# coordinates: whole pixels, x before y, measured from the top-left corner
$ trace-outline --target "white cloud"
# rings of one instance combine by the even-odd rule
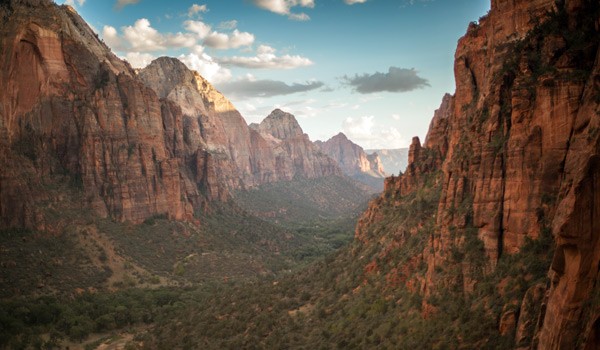
[[[396,128],[377,124],[374,116],[364,116],[357,118],[349,117],[342,122],[342,131],[351,140],[362,146],[364,149],[397,148],[406,147],[407,142]]]
[[[394,120],[399,121],[401,118],[399,114],[392,114],[391,117]]]
[[[204,5],[193,4],[188,10],[188,17],[192,17],[198,14],[199,13],[204,13],[208,12],[208,8],[207,5],[203,4]]]
[[[293,56],[289,55],[277,56],[275,48],[265,45],[260,45],[257,50],[257,55],[252,57],[235,56],[223,58],[218,59],[220,63],[227,66],[234,66],[257,69],[290,69],[307,66],[314,64],[310,59],[296,55]]]
[[[259,7],[278,14],[288,14],[290,10],[290,6],[288,4],[285,0],[253,0],[254,4]]]
[[[250,112],[254,112],[257,111],[257,107],[251,103],[249,102],[245,102],[243,105],[243,109],[246,111]]]
[[[187,31],[192,32],[197,34],[200,39],[203,39],[208,36],[208,35],[211,31],[211,27],[203,22],[199,21],[188,20],[184,22],[184,27]]]
[[[303,13],[297,14],[291,12],[291,9],[296,6],[308,8],[313,8],[315,4],[314,0],[251,0],[255,5],[266,10],[282,15],[287,15],[289,19],[297,20],[301,20],[303,21],[311,19],[309,16]]]
[[[297,14],[293,13],[288,16],[289,19],[297,21],[306,21],[310,20],[310,17],[305,13],[299,13]]]
[[[238,48],[244,46],[249,46],[253,44],[255,39],[254,35],[250,33],[246,32],[241,32],[236,29],[230,34],[215,32],[211,32],[204,40],[205,45],[212,48],[225,50],[226,49]]]
[[[103,39],[113,50],[118,51],[136,68],[143,67],[156,57],[171,49],[188,48],[187,52],[180,54],[179,58],[191,69],[195,70],[212,83],[224,82],[230,80],[232,76],[231,71],[223,66],[212,57],[204,52],[204,48],[200,43],[201,39],[207,46],[220,49],[237,48],[243,46],[250,46],[254,41],[254,35],[236,30],[228,34],[213,32],[210,26],[201,21],[189,20],[184,21],[185,33],[161,33],[152,27],[148,19],[140,18],[133,25],[122,27],[122,36],[113,26],[104,26],[102,33]]]
[[[114,27],[106,25],[103,28],[102,35],[103,39],[108,46],[110,47],[114,50],[121,50],[124,48],[123,43],[121,39],[118,35],[117,31]]]
[[[232,20],[228,21],[225,21],[221,22],[218,26],[219,29],[230,30],[232,30],[236,28],[238,23],[237,20]]]
[[[344,0],[345,3],[349,5],[351,5],[359,3],[364,3],[368,0]]]
[[[170,33],[161,33],[153,27],[148,19],[144,18],[140,18],[132,25],[122,27],[122,36],[113,26],[104,26],[103,31],[103,39],[113,50],[120,51],[129,50],[133,52],[148,52],[165,51],[169,49],[190,48],[198,44],[200,39],[205,46],[212,48],[224,50],[251,46],[255,42],[255,37],[252,33],[246,32],[242,32],[236,29],[229,33],[223,33],[212,30],[211,26],[201,21],[193,20],[187,20],[182,23],[186,32]],[[224,26],[232,27],[237,25],[237,21],[229,21],[221,24]]]
[[[126,54],[125,59],[130,63],[133,68],[143,68],[147,66],[149,64],[156,58],[154,55],[147,53],[134,52],[130,52]]]
[[[72,6],[76,6],[75,5],[76,2],[79,6],[83,6],[86,0],[66,0],[64,3],[64,4]]]
[[[126,6],[128,5],[132,5],[137,3],[141,0],[117,0],[117,2],[115,5],[115,6],[117,9],[121,9]]]
[[[145,52],[162,51],[171,48],[193,47],[196,43],[196,35],[190,33],[162,34],[152,27],[149,19],[141,18],[136,21],[133,26],[127,26],[122,28],[123,36],[119,37],[117,30],[114,27],[108,26],[103,27],[103,38],[108,45],[115,50],[120,51],[128,49],[134,52]]]
[[[194,51],[186,55],[181,54],[178,58],[191,69],[196,71],[206,79],[213,84],[218,83],[225,82],[231,79],[232,75],[230,70],[222,67],[209,55],[203,52],[203,48],[201,46],[197,46],[191,51]]]
[[[169,34],[165,36],[165,43],[167,47],[172,48],[186,48],[193,47],[196,43],[196,38],[192,35],[188,33],[183,33],[179,32],[175,34]]]
[[[143,18],[136,21],[133,26],[128,26],[123,28],[124,37],[129,43],[134,50],[143,51],[153,51],[166,49],[167,48],[163,45],[164,41],[163,37],[156,29],[152,28],[148,19]]]

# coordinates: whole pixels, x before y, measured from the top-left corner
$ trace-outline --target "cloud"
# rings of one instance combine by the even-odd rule
[[[196,71],[206,79],[212,83],[221,83],[230,80],[232,75],[230,70],[222,67],[210,56],[204,52],[202,46],[197,46],[191,51],[194,51],[186,55],[182,54],[178,58],[189,67],[188,68]]]
[[[303,13],[296,14],[291,12],[291,9],[296,6],[308,8],[314,8],[315,4],[314,0],[251,0],[257,7],[276,13],[280,15],[286,15],[289,19],[295,20],[306,21],[310,19],[310,18],[307,14]]]
[[[74,7],[75,5],[76,2],[79,6],[83,6],[86,0],[67,0],[63,3],[65,4]]]
[[[220,63],[226,66],[234,66],[255,69],[292,69],[307,66],[314,64],[310,59],[296,55],[293,56],[289,55],[277,56],[275,48],[265,45],[260,45],[257,49],[257,55],[252,57],[237,56],[221,58],[218,59]]]
[[[198,14],[199,13],[204,13],[208,12],[208,8],[207,5],[203,4],[204,5],[193,4],[188,10],[188,17],[192,17]]]
[[[196,43],[198,33],[173,33],[162,34],[152,27],[149,19],[141,18],[136,21],[133,26],[127,26],[122,28],[123,36],[119,36],[117,30],[111,26],[104,26],[102,35],[105,42],[113,49],[119,51],[129,50],[133,52],[146,52],[163,51],[172,48],[176,48],[193,47]]]
[[[168,50],[185,48],[190,50],[179,55],[179,59],[186,63],[190,69],[196,70],[212,83],[225,81],[231,79],[231,71],[223,66],[213,58],[205,53],[203,44],[211,48],[222,49],[238,48],[244,46],[251,46],[255,39],[253,34],[236,30],[230,33],[220,33],[212,30],[211,26],[201,21],[193,20],[186,20],[183,24],[185,31],[176,33],[161,33],[152,27],[149,19],[141,18],[132,25],[121,27],[121,35],[113,26],[104,26],[102,32],[103,39],[113,50],[117,51],[135,67],[143,67],[154,57],[166,54]]]
[[[221,91],[227,95],[239,98],[258,97],[268,97],[280,95],[287,95],[295,93],[311,91],[319,88],[323,86],[323,82],[317,81],[309,81],[305,83],[298,83],[288,84],[282,81],[272,80],[267,79],[263,80],[256,80],[250,77],[248,78],[226,82],[219,85],[218,86]]]
[[[435,0],[404,0],[404,5],[402,6],[409,6],[414,5],[418,3],[426,3],[434,1]]]
[[[124,48],[124,47],[123,43],[121,39],[118,35],[117,31],[114,27],[106,25],[103,28],[102,35],[103,39],[108,46],[110,47],[114,50],[120,50]]]
[[[111,26],[104,26],[103,31],[103,39],[113,49],[119,51],[130,50],[134,52],[149,52],[164,51],[169,49],[190,48],[198,44],[200,39],[205,46],[212,48],[224,50],[250,46],[255,42],[255,35],[235,29],[230,33],[222,33],[212,30],[211,26],[201,21],[193,20],[187,20],[182,23],[186,32],[170,33],[161,33],[153,27],[148,19],[144,18],[140,18],[132,25],[122,27],[122,36],[120,36],[117,30]],[[228,21],[227,26],[237,25],[237,21]]]
[[[368,0],[344,0],[345,3],[349,5],[351,5],[359,3],[364,3]]]
[[[143,68],[145,67],[153,61],[156,57],[153,55],[148,53],[130,52],[126,54],[125,59],[130,63],[133,68]]]
[[[229,34],[212,31],[211,27],[203,22],[199,21],[188,20],[184,22],[184,28],[188,31],[197,34],[198,38],[203,39],[203,44],[209,47],[223,50],[253,45],[255,38],[253,34],[246,32],[240,32],[239,30],[235,29]],[[237,21],[233,20],[234,21],[222,22],[219,27],[228,27],[232,29],[237,26]]]
[[[237,20],[232,20],[228,21],[225,21],[221,22],[218,26],[219,29],[228,30],[232,30],[236,28],[238,23]]]
[[[230,34],[215,32],[211,32],[204,40],[204,44],[209,47],[223,50],[242,47],[243,46],[249,46],[253,44],[255,39],[254,35],[250,33],[246,32],[241,32],[236,29]]]
[[[137,3],[141,0],[117,0],[116,5],[115,3],[115,8],[120,9],[128,5],[132,5]]]
[[[342,124],[342,132],[351,140],[362,146],[364,149],[377,149],[400,148],[407,146],[407,142],[396,128],[377,124],[374,116],[362,116],[357,118],[349,117],[344,120]]]
[[[309,21],[310,19],[310,17],[305,13],[301,13],[295,14],[297,13],[293,13],[289,15],[288,14],[288,18],[292,20],[299,21]]]
[[[188,31],[197,34],[200,39],[203,39],[209,35],[211,31],[211,27],[203,22],[199,21],[188,20],[184,22],[184,28]]]
[[[364,94],[387,91],[388,92],[405,92],[430,86],[427,80],[418,76],[417,71],[413,69],[400,68],[396,67],[390,67],[387,73],[383,73],[377,72],[371,75],[367,74],[359,75],[352,77],[345,76],[341,79],[345,84],[350,86],[357,92]]]

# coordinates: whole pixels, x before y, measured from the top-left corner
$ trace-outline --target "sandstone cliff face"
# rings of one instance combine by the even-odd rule
[[[169,137],[162,125],[175,125],[182,115],[174,106],[162,105],[155,93],[138,82],[130,66],[114,56],[72,9],[66,6],[59,7],[48,1],[11,1],[1,6],[2,17],[6,19],[0,30],[0,40],[3,50],[0,59],[0,91],[3,143],[0,194],[2,226],[20,226],[44,228],[44,218],[40,211],[40,203],[48,194],[41,186],[54,175],[67,174],[85,189],[87,203],[103,216],[111,216],[119,220],[139,221],[157,213],[165,213],[174,218],[182,219],[191,214],[193,205],[198,205],[201,200],[195,186],[184,177],[181,163],[167,146]],[[163,115],[162,109],[169,110],[168,115]]]
[[[318,176],[343,175],[337,163],[329,157],[321,153],[315,145],[310,140],[307,134],[304,134],[302,130],[294,116],[278,109],[276,109],[258,125],[253,127],[256,133],[255,138],[262,138],[265,145],[274,151],[272,158],[275,162],[277,168],[282,170],[281,175],[284,179],[291,179],[297,176],[310,178]]]
[[[341,173],[335,162],[316,153],[307,138],[297,137],[297,142],[275,142],[250,129],[231,103],[198,74],[188,70],[180,61],[164,58],[158,59],[137,75],[129,65],[112,54],[70,6],[58,6],[48,0],[13,0],[0,3],[0,18],[4,19],[0,31],[0,102],[0,227],[13,226],[46,229],[46,209],[56,197],[47,189],[55,182],[72,181],[85,196],[78,205],[92,208],[100,215],[122,221],[140,222],[156,214],[166,214],[173,219],[189,219],[209,201],[227,199],[232,189],[251,187],[262,183],[290,179],[295,176],[314,177]]]
[[[338,162],[343,171],[348,175],[352,176],[358,174],[367,174],[373,177],[381,178],[386,177],[378,155],[374,154],[367,155],[363,148],[349,140],[344,133],[339,133],[328,140],[324,142],[318,141],[314,143],[326,154]]]
[[[419,289],[424,296],[458,282],[442,272],[470,242],[482,242],[486,258],[484,273],[491,274],[498,264],[516,254],[529,242],[554,237],[556,247],[550,272],[551,280],[546,300],[541,300],[539,291],[527,293],[534,296],[541,314],[531,317],[531,302],[512,300],[510,305],[522,305],[520,316],[507,311],[497,316],[505,333],[516,327],[516,344],[520,347],[537,347],[544,349],[582,347],[597,348],[600,330],[597,281],[600,256],[598,218],[598,179],[600,172],[598,165],[600,108],[600,54],[598,42],[600,27],[599,6],[596,1],[492,1],[491,12],[477,24],[471,24],[465,36],[459,41],[455,59],[456,92],[453,96],[447,95],[433,118],[427,138],[422,147],[416,138],[411,146],[408,167],[405,176],[388,179],[381,200],[374,202],[357,227],[357,237],[366,241],[370,227],[382,218],[386,199],[413,193],[424,184],[426,176],[436,176],[442,187],[435,217],[436,230],[422,256],[428,267]],[[472,261],[463,260],[458,274],[462,290],[469,293],[481,282]],[[423,315],[436,311],[424,300]],[[538,317],[540,321],[526,334],[524,324],[535,324]]]
[[[158,92],[159,97],[175,103],[183,112],[183,137],[185,153],[184,157],[195,164],[195,174],[202,174],[202,168],[210,169],[214,176],[207,188],[216,188],[217,198],[224,199],[230,190],[251,187],[269,182],[290,180],[297,176],[309,178],[341,174],[333,160],[319,154],[301,128],[294,116],[276,109],[256,127],[249,127],[231,102],[196,72],[190,71],[182,62],[173,58],[163,57],[153,61],[150,65],[139,72],[139,78],[149,87]],[[197,177],[195,181],[201,181],[203,176]]]
[[[274,109],[258,126],[258,131],[265,134],[268,134],[280,140],[290,139],[303,136],[304,135],[303,131],[294,116],[279,109]]]

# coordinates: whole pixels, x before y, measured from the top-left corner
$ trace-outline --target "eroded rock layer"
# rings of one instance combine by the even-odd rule
[[[265,139],[259,132],[250,129],[235,107],[205,80],[175,59],[160,58],[138,74],[125,62],[116,57],[70,6],[58,6],[47,0],[13,0],[0,3],[0,48],[0,227],[12,226],[46,229],[46,209],[55,199],[46,188],[56,181],[70,181],[82,190],[85,198],[78,205],[92,208],[100,215],[122,221],[140,222],[153,215],[166,214],[173,219],[190,219],[207,201],[227,199],[231,190],[249,187],[268,182],[291,179],[295,176],[314,177],[341,173],[336,163],[327,157],[319,155],[305,136],[282,143],[272,138]]]
[[[468,260],[469,249],[481,249],[485,256],[484,275],[491,275],[500,263],[519,253],[531,243],[553,237],[555,249],[548,286],[532,285],[522,300],[511,300],[497,317],[499,334],[513,334],[518,348],[563,349],[576,347],[590,349],[599,347],[600,317],[597,281],[600,256],[599,166],[600,136],[600,14],[598,1],[573,0],[492,1],[490,13],[469,26],[465,36],[459,41],[455,57],[456,93],[446,96],[433,118],[427,138],[423,145],[415,138],[411,146],[407,171],[403,176],[387,179],[384,194],[373,203],[357,227],[357,239],[370,242],[370,227],[386,216],[382,209],[400,197],[413,193],[433,179],[442,187],[435,217],[435,231],[419,258],[427,264],[423,279],[407,282],[427,298],[437,291],[458,284],[465,293],[471,293],[482,280],[473,261]],[[423,317],[436,313],[436,308],[423,300]],[[448,266],[456,266],[458,272],[444,273]]]
[[[373,177],[381,178],[385,177],[384,170],[378,155],[376,153],[367,155],[364,149],[351,141],[343,133],[339,133],[328,140],[324,142],[318,141],[314,143],[325,153],[337,161],[344,172],[349,175],[362,174],[367,174]]]

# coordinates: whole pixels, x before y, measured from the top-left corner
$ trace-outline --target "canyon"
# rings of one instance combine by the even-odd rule
[[[72,8],[41,0],[14,0],[0,3],[0,17],[5,23],[0,29],[0,228],[23,228],[54,234],[74,223],[58,214],[70,201],[112,224],[124,223],[131,238],[141,226],[140,242],[153,243],[146,235],[162,236],[154,221],[163,219],[172,240],[194,236],[193,228],[212,222],[211,228],[226,226],[223,237],[244,237],[254,253],[266,250],[278,257],[300,237],[273,229],[267,238],[238,229],[257,218],[243,215],[235,226],[228,222],[230,212],[222,209],[238,192],[269,188],[258,209],[254,198],[245,197],[245,207],[276,223],[281,208],[267,206],[281,193],[297,193],[284,185],[301,177],[318,205],[337,195],[323,192],[320,181],[345,174],[383,181],[383,192],[370,201],[355,227],[354,240],[329,256],[301,270],[277,275],[259,265],[265,280],[221,286],[201,285],[171,293],[173,312],[165,314],[160,327],[140,331],[139,348],[211,348],[261,346],[269,348],[445,348],[596,349],[600,347],[600,46],[600,5],[595,0],[492,0],[489,13],[470,25],[456,48],[454,67],[456,86],[454,94],[446,94],[433,116],[426,139],[412,138],[405,170],[386,178],[378,155],[370,155],[341,134],[325,142],[312,143],[293,116],[277,108],[259,124],[248,125],[233,105],[201,76],[176,59],[161,57],[137,72],[110,52]],[[184,253],[173,269],[178,270],[216,252],[201,250],[195,255],[178,246]],[[358,190],[338,201],[356,210],[355,201],[368,197]],[[242,267],[258,264],[246,250]],[[321,222],[304,222],[297,232],[320,226]],[[345,177],[335,182],[343,187],[355,186]],[[227,254],[213,265],[230,261]],[[317,249],[310,242],[307,254]]]
[[[235,107],[206,80],[176,59],[162,57],[138,72],[113,54],[71,7],[54,5],[48,1],[26,1],[10,1],[3,5],[0,16],[6,21],[0,33],[3,50],[0,64],[3,68],[0,77],[2,109],[0,113],[1,158],[0,195],[0,227],[22,227],[45,230],[53,225],[43,209],[53,198],[41,184],[62,181],[66,178],[80,186],[85,196],[80,204],[91,208],[101,217],[137,223],[156,215],[163,215],[176,220],[194,221],[194,212],[202,211],[210,201],[227,201],[233,190],[251,188],[266,183],[290,180],[297,176],[311,178],[343,174],[335,161],[317,151],[291,115],[276,110],[261,124],[260,131],[250,128]]]

